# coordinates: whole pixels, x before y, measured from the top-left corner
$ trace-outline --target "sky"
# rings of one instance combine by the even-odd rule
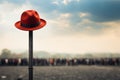
[[[14,26],[15,22],[20,21],[21,15],[23,11],[30,10],[32,9],[37,11],[39,13],[40,17],[41,18],[47,21],[47,25],[39,30],[35,30],[34,33],[34,51],[45,51],[53,53],[59,52],[62,53],[114,53],[120,53],[120,0],[0,0],[0,51],[5,48],[9,49],[14,52],[20,53],[28,50],[28,31],[23,31],[18,29]]]

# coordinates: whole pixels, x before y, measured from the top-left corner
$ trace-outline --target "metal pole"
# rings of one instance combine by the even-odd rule
[[[29,31],[29,69],[28,67],[29,71],[29,80],[33,80],[33,31]]]

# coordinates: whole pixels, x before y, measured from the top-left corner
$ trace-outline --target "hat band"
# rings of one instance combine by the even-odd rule
[[[32,28],[37,26],[41,23],[39,22],[35,23],[37,24],[27,24],[21,23],[21,26],[28,28]]]

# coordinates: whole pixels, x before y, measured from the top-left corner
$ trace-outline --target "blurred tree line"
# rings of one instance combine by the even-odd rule
[[[33,57],[36,58],[116,58],[120,57],[120,53],[92,53],[78,54],[72,54],[60,53],[50,54],[49,52],[41,51],[37,51],[39,52],[34,52],[34,53]],[[8,49],[3,49],[0,54],[0,58],[28,58],[28,53],[26,52],[20,53],[16,53],[12,52]]]
[[[0,54],[0,58],[26,58],[27,55],[24,55],[27,53],[21,53],[23,54],[19,53],[21,54],[12,53],[9,49],[3,49]]]

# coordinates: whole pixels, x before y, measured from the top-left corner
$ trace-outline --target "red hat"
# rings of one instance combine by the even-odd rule
[[[21,21],[16,22],[15,24],[16,28],[20,29],[21,30],[27,31],[31,31],[39,29],[45,26],[46,25],[46,21],[40,18],[38,13],[34,10],[26,10],[28,11],[24,11],[21,16]]]

